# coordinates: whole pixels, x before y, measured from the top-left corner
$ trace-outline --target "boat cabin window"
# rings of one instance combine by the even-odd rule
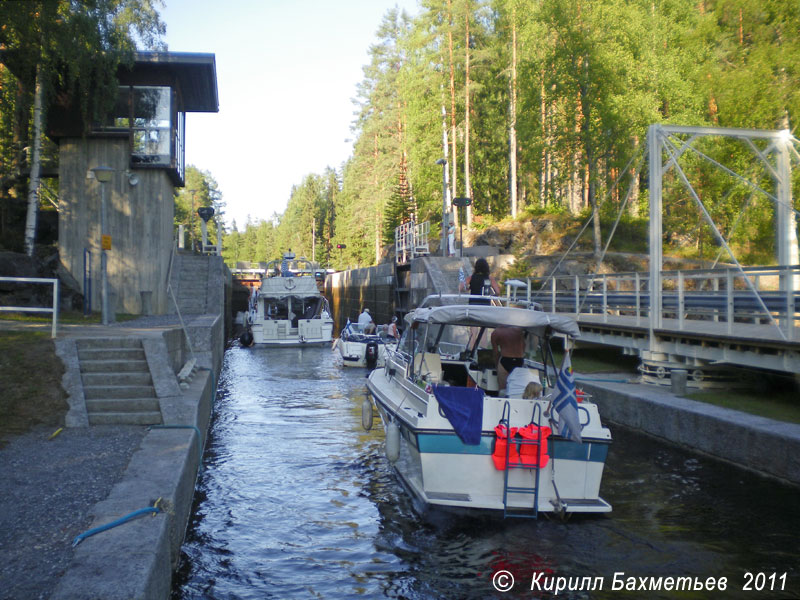
[[[264,302],[265,317],[266,319],[277,320],[284,320],[288,319],[289,311],[289,307],[288,298],[281,298],[277,299],[272,299]]]
[[[297,313],[303,319],[311,319],[316,317],[320,313],[323,302],[322,296],[310,296],[301,298],[297,297],[293,297],[293,311]]]

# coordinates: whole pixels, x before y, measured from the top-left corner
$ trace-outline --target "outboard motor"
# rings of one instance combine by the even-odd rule
[[[379,350],[378,343],[374,341],[371,341],[366,344],[365,355],[365,359],[366,365],[369,370],[372,370],[376,368],[378,362]]]
[[[249,347],[253,345],[254,341],[254,337],[252,333],[248,328],[240,335],[240,344],[244,347]]]

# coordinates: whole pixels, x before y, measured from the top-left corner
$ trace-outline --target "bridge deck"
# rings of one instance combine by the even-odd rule
[[[635,316],[580,314],[577,319],[581,327],[583,341],[620,347],[629,352],[681,365],[726,364],[768,369],[800,374],[800,328],[794,327],[789,331],[783,323],[780,331],[774,324],[742,323],[735,322],[730,333],[726,322],[707,320],[694,320],[662,319],[662,327],[653,330],[654,343],[651,347],[649,324],[646,317],[638,320]]]

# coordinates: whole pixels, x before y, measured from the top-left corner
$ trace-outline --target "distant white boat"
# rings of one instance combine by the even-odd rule
[[[598,495],[611,436],[601,422],[598,408],[581,395],[559,413],[560,400],[555,383],[561,378],[547,349],[552,334],[574,339],[580,335],[577,323],[571,317],[524,308],[495,305],[468,304],[470,296],[432,297],[406,316],[406,327],[396,350],[387,353],[384,367],[370,372],[367,385],[386,429],[386,454],[408,489],[426,506],[497,510],[508,516],[535,516],[539,513],[608,513],[612,507]],[[542,362],[524,361],[524,365],[513,369],[508,379],[507,392],[498,389],[498,379],[491,349],[480,348],[493,329],[502,325],[516,326],[527,332],[530,351],[535,337]],[[364,427],[371,425],[372,404],[364,403]],[[573,424],[573,434],[564,424]]]
[[[245,331],[240,335],[240,342],[246,346],[254,344],[278,346],[287,346],[330,343],[332,339],[333,321],[328,301],[320,291],[317,280],[324,272],[304,258],[295,259],[295,254],[286,253],[281,261],[270,262],[258,288],[253,291],[244,320]]]
[[[365,333],[360,325],[348,321],[334,344],[341,356],[343,366],[373,369],[384,366],[387,346],[397,342],[392,338],[387,338],[377,333]]]

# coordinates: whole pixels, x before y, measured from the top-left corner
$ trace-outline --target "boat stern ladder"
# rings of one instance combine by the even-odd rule
[[[506,425],[508,435],[506,447],[505,466],[503,482],[503,518],[527,518],[538,519],[538,514],[540,479],[540,466],[543,460],[547,460],[544,448],[546,444],[539,428],[539,434],[532,438],[514,436],[509,426],[510,414],[510,404],[507,399],[504,404],[500,423]],[[511,469],[526,469],[532,472],[532,486],[509,485],[509,476]],[[509,507],[509,494],[528,494],[534,498],[531,510]],[[542,412],[540,403],[534,403],[531,424],[541,428]],[[535,457],[535,462],[526,462],[525,455],[529,461]],[[512,454],[512,447],[517,448],[516,452]]]

